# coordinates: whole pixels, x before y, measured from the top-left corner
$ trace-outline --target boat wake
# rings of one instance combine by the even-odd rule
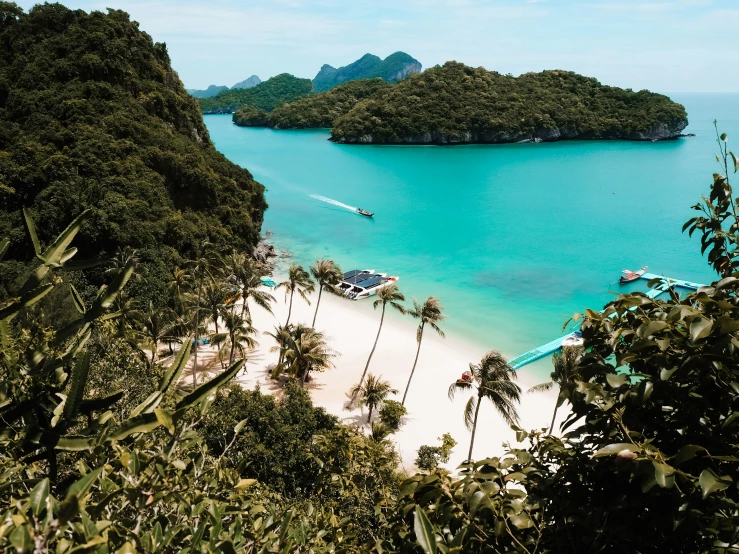
[[[353,212],[357,212],[359,208],[351,206],[330,198],[324,196],[311,194],[310,197],[342,208],[349,210]]]

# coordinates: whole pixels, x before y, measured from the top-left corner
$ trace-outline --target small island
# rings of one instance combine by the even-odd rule
[[[400,81],[397,85],[380,90],[372,97],[358,104],[334,123],[330,141],[351,144],[440,144],[535,142],[574,139],[618,139],[642,141],[655,141],[679,137],[688,123],[684,107],[665,96],[644,90],[639,92],[603,85],[599,81],[572,72],[556,70],[524,74],[517,78],[480,68],[473,68],[457,62],[448,62]]]
[[[330,90],[302,98],[296,101],[284,104],[269,112],[250,106],[245,106],[236,111],[233,116],[233,121],[236,125],[251,127],[269,127],[282,129],[330,128],[338,118],[347,113],[362,100],[372,97],[377,91],[392,86],[381,78],[350,81],[342,84]]]
[[[234,112],[242,106],[251,106],[258,110],[271,111],[276,107],[285,103],[297,100],[313,93],[313,85],[310,79],[299,78],[287,73],[283,73],[269,79],[249,88],[233,88],[225,90],[210,98],[197,98],[203,114],[229,114]]]

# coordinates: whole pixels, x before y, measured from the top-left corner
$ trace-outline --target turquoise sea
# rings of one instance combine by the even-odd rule
[[[708,192],[712,173],[718,171],[713,120],[739,144],[739,94],[670,94],[687,107],[690,123],[687,131],[697,136],[656,143],[578,141],[542,144],[476,145],[447,147],[339,145],[328,142],[328,130],[282,131],[242,128],[232,125],[230,116],[205,116],[205,122],[217,149],[234,162],[250,170],[267,188],[268,209],[262,232],[272,231],[275,246],[289,250],[296,261],[307,265],[321,256],[335,259],[344,270],[370,268],[401,276],[399,285],[407,297],[439,296],[449,317],[442,325],[448,332],[512,357],[559,336],[568,317],[587,308],[600,309],[620,287],[616,282],[621,271],[648,265],[650,272],[700,282],[711,282],[712,274],[700,252],[698,240],[680,232],[683,223],[695,213],[689,208]],[[372,220],[310,196],[318,195],[376,212]],[[549,373],[550,361],[545,359],[525,368],[542,376]],[[371,300],[356,308],[371,310]]]

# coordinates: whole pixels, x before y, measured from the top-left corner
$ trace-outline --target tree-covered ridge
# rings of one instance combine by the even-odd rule
[[[187,92],[192,96],[196,98],[209,98],[214,96],[226,90],[229,90],[229,87],[225,86],[214,85],[210,85],[207,89],[187,89]]]
[[[335,68],[327,64],[323,66],[313,81],[316,91],[326,91],[348,81],[363,79],[381,78],[388,82],[395,82],[413,73],[419,73],[423,67],[420,62],[404,52],[395,52],[383,60],[377,56],[368,53],[358,60],[346,66]]]
[[[345,114],[350,110],[360,101],[371,96],[377,91],[391,85],[379,78],[352,81],[342,84],[330,90],[309,96],[294,102],[284,104],[269,113],[249,107],[241,108],[234,113],[233,120],[236,125],[245,126],[267,126],[280,129],[317,128],[327,128],[332,127],[337,118]]]
[[[665,96],[645,91],[636,92],[603,85],[596,80],[570,72],[556,70],[524,74],[517,78],[454,62],[447,62],[378,92],[373,98],[361,103],[337,121],[332,131],[332,141],[352,143],[428,143],[437,144],[514,142],[524,140],[603,139],[652,140],[677,137],[687,124],[685,108]]]
[[[308,79],[297,78],[287,73],[283,73],[260,83],[252,88],[244,89],[232,89],[224,91],[211,98],[198,98],[203,114],[225,113],[231,113],[243,106],[248,106],[268,112],[285,103],[295,101],[310,94],[314,91],[312,82]]]
[[[265,203],[262,186],[245,170],[228,161],[211,143],[196,101],[188,95],[170,63],[165,44],[156,43],[121,11],[93,12],[73,11],[59,4],[38,5],[26,14],[17,5],[0,2],[0,211],[0,236],[9,236],[11,256],[28,244],[22,225],[21,208],[29,206],[43,223],[38,232],[42,242],[59,233],[85,207],[92,211],[76,242],[90,256],[114,252],[123,245],[139,248],[147,265],[166,275],[165,264],[193,254],[202,240],[250,249],[258,239]],[[147,280],[148,286],[162,288],[165,277]],[[10,272],[0,271],[3,281]]]

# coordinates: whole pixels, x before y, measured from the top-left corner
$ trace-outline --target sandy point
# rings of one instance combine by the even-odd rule
[[[467,458],[470,434],[464,423],[463,410],[469,394],[457,394],[453,401],[448,398],[448,386],[462,375],[470,363],[478,363],[486,351],[497,348],[505,352],[504,345],[491,345],[487,348],[466,342],[449,334],[443,339],[428,327],[425,331],[417,366],[406,402],[408,412],[399,431],[391,437],[406,469],[413,469],[418,449],[422,445],[440,445],[439,437],[449,432],[458,442],[446,467],[453,470]],[[315,326],[326,336],[331,347],[338,353],[332,370],[312,374],[313,379],[306,385],[315,404],[340,418],[346,424],[359,425],[367,429],[367,412],[362,410],[346,411],[347,392],[360,378],[377,333],[381,310],[372,308],[373,298],[354,301],[323,292]],[[417,347],[416,334],[417,320],[388,311],[369,372],[390,382],[399,393],[389,398],[400,401],[409,377]],[[250,389],[258,385],[264,393],[280,394],[281,386],[268,376],[279,355],[269,350],[276,344],[272,338],[264,334],[287,319],[288,305],[283,291],[266,289],[276,297],[272,314],[256,306],[250,306],[254,327],[259,331],[257,348],[249,354],[245,370],[236,377],[237,382]],[[504,441],[516,445],[515,435],[489,403],[484,401],[480,411],[473,458],[481,459],[502,454]],[[518,410],[522,429],[548,428],[554,407],[556,392],[523,395]],[[309,294],[310,305],[295,295],[290,322],[310,324],[313,319],[318,293]],[[214,349],[206,347],[200,350],[198,365],[203,377],[221,370]],[[517,382],[524,391],[541,381],[522,369],[517,372]],[[184,381],[191,379],[192,359],[182,377]]]

